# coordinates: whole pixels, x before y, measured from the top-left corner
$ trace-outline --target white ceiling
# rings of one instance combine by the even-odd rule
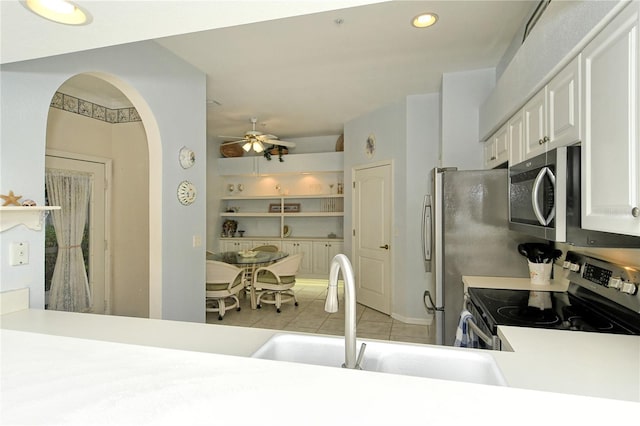
[[[92,14],[93,22],[85,27],[70,27],[41,20],[13,1],[2,1],[2,63],[151,38],[207,74],[207,96],[208,102],[207,133],[209,140],[221,140],[218,135],[241,135],[251,128],[250,117],[258,117],[258,130],[277,135],[282,139],[341,133],[345,122],[412,94],[438,92],[443,73],[496,66],[514,38],[519,33],[538,1],[390,1],[338,10],[325,11],[348,4],[374,3],[369,1],[333,2],[198,1],[194,2],[77,2]],[[434,27],[419,30],[410,26],[410,18],[423,11],[435,12],[441,17]],[[109,30],[102,28],[103,37],[87,37],[77,46],[70,37],[79,28],[84,35],[107,22]],[[95,84],[93,79],[78,82],[77,90],[82,91]],[[175,3],[189,3],[189,9],[178,12]],[[183,19],[166,20],[180,13]],[[218,10],[218,19],[211,19],[211,14]],[[115,3],[121,13],[113,15]],[[286,18],[265,20],[286,14]],[[209,21],[201,19],[205,13],[209,15]],[[316,11],[312,14],[297,16],[293,15]],[[142,23],[154,23],[148,29]]]

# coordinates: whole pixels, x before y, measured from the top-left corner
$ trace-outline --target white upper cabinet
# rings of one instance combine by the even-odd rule
[[[541,90],[523,106],[524,132],[524,158],[528,159],[554,148],[571,144],[581,140],[579,120],[580,120],[580,70],[579,57],[576,57],[562,70]]]
[[[490,139],[485,142],[484,147],[484,169],[492,169],[499,165],[508,161],[509,157],[508,125],[505,125],[497,131]]]
[[[545,151],[544,139],[547,133],[546,116],[546,96],[547,92],[546,87],[540,91],[531,99],[527,102],[523,108],[524,126],[524,138],[525,158],[531,158]]]
[[[639,140],[640,118],[640,89],[639,78],[640,66],[638,57],[640,53],[639,3],[635,2],[628,6],[587,45],[582,54],[582,73],[584,81],[582,92],[584,101],[583,120],[584,125],[581,161],[582,175],[582,227],[587,229],[640,236],[640,144]]]
[[[580,56],[577,56],[561,71],[551,80],[547,86],[547,91],[548,113],[547,118],[548,134],[549,140],[547,144],[547,150],[562,146],[572,144],[581,140],[580,112],[581,108],[580,95]]]
[[[509,161],[509,165],[514,165],[519,163],[524,160],[524,116],[522,110],[517,113],[509,120],[508,127],[509,148],[508,153]]]

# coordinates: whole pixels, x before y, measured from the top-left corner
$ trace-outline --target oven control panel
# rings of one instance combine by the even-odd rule
[[[613,272],[610,270],[593,265],[588,262],[584,264],[582,276],[583,278],[595,283],[603,286],[607,286],[612,276]]]
[[[593,258],[569,251],[563,264],[563,268],[570,270],[569,277],[570,281],[588,289],[632,310],[640,313],[640,270],[633,267],[624,266]]]

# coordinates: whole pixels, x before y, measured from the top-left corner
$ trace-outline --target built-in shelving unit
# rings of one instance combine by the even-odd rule
[[[2,206],[0,209],[0,232],[7,230],[19,225],[23,225],[32,230],[39,231],[41,230],[47,214],[53,210],[59,210],[60,206],[31,206],[27,207],[23,206]]]
[[[294,195],[272,196],[228,196],[222,197],[222,208],[221,217],[238,221],[240,230],[242,227],[241,218],[250,218],[255,219],[246,224],[254,227],[251,233],[251,237],[270,238],[285,238],[289,236],[287,230],[293,231],[298,225],[298,235],[307,238],[326,238],[329,234],[333,233],[335,237],[342,238],[342,225],[344,213],[344,194],[325,194],[323,195]],[[300,233],[304,225],[298,220],[304,218],[316,218],[313,224],[307,223],[304,226],[306,232]],[[327,233],[319,234],[313,234],[313,229],[323,229]],[[327,219],[323,224],[322,217]]]

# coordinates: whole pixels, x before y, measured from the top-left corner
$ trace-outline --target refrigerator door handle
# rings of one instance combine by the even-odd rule
[[[424,294],[423,295],[423,301],[426,309],[429,314],[433,314],[437,311],[443,311],[443,308],[437,308],[435,304],[434,303],[429,290],[425,290]],[[427,304],[427,300],[428,302],[430,304]]]
[[[432,257],[431,253],[432,245],[432,211],[431,196],[429,195],[424,197],[422,216],[422,241],[423,257],[425,264],[425,272],[431,272],[431,263]]]

